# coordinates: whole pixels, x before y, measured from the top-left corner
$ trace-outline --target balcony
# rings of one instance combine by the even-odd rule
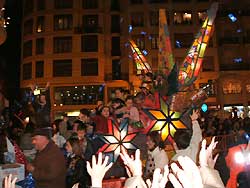
[[[129,78],[129,74],[127,73],[121,73],[120,75],[116,75],[111,73],[109,74],[105,74],[105,81],[120,80],[127,80],[128,82]]]
[[[83,26],[81,27],[75,27],[74,29],[74,33],[76,34],[91,33],[103,33],[103,31],[102,27],[97,26],[93,27]]]
[[[248,63],[236,64],[237,63],[233,64],[220,64],[220,71],[241,71],[250,70],[250,64]]]

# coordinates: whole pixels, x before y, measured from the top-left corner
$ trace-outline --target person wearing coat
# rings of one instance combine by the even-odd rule
[[[33,145],[34,144],[35,148],[37,151],[37,153],[34,160],[32,164],[27,164],[27,171],[32,173],[33,176],[35,181],[35,187],[38,188],[64,188],[66,187],[65,183],[66,173],[66,162],[63,154],[55,143],[51,140],[50,140],[52,133],[52,131],[50,127],[46,128],[40,128],[36,129],[33,135],[32,140]]]

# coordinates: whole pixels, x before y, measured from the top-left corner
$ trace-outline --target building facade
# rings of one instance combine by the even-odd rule
[[[127,88],[135,94],[138,90],[140,82],[136,76],[136,69],[130,55],[130,50],[127,44],[128,39],[132,38],[141,50],[145,50],[146,57],[155,72],[158,67],[158,38],[159,8],[165,8],[167,13],[172,45],[176,63],[181,63],[184,59],[188,50],[206,15],[206,11],[211,4],[211,0],[103,0],[24,0],[23,6],[22,41],[21,86],[24,90],[35,84],[42,88],[49,81],[51,85],[51,94],[52,110],[55,115],[63,111],[72,112],[83,107],[93,108],[98,100],[108,101],[114,89],[118,87]],[[248,105],[248,92],[250,85],[244,79],[248,73],[248,69],[240,70],[237,66],[242,67],[247,66],[249,56],[247,43],[242,32],[239,44],[227,42],[231,35],[228,28],[224,27],[225,23],[230,21],[223,11],[225,6],[231,7],[231,4],[220,3],[219,17],[217,18],[213,36],[206,51],[201,73],[195,84],[197,88],[202,87],[209,82],[212,86],[207,103],[215,108],[223,106],[237,104]],[[242,88],[240,93],[234,93],[234,89],[224,89],[230,80],[235,79],[236,74]],[[245,63],[233,64],[228,68],[227,63],[228,59],[227,52],[231,58],[242,58]],[[249,17],[242,16],[242,26]],[[250,35],[246,27],[243,33]],[[240,53],[244,53],[244,57],[237,53],[233,49]],[[232,51],[237,54],[232,55]],[[237,86],[228,86],[232,88]]]

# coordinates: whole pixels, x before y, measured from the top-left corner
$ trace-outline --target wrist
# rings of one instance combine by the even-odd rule
[[[90,187],[95,188],[101,188],[102,186],[102,179],[99,179],[95,178],[91,180],[92,182],[92,186]]]

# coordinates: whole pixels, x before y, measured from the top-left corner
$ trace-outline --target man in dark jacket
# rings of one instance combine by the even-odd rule
[[[62,152],[60,150],[54,143],[54,142],[50,140],[51,134],[51,129],[47,128],[39,128],[35,130],[35,131],[32,138],[32,142],[34,145],[37,152],[35,159],[34,158],[33,164],[28,164],[27,167],[27,171],[31,172],[35,180],[35,184],[37,188],[64,188],[66,187],[65,182],[66,172],[66,168],[65,159]]]

